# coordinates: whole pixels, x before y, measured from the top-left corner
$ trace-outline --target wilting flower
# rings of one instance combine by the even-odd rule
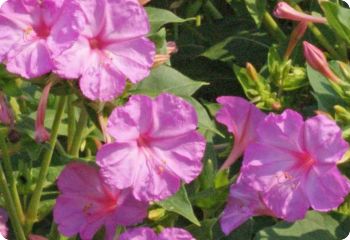
[[[171,41],[172,42],[167,42],[166,53],[167,54],[159,54],[155,55],[153,66],[154,67],[160,66],[161,65],[165,63],[170,60],[171,56],[171,55],[175,54],[178,50],[176,43]]]
[[[236,184],[233,184],[230,189],[230,193],[227,204],[221,216],[220,220],[221,228],[226,235],[238,227],[250,218],[254,216],[259,216],[263,215],[268,216],[276,216],[265,204],[262,199],[261,193],[256,191],[251,187],[240,177]]]
[[[0,123],[5,124],[3,125],[8,125],[12,126],[14,124],[14,120],[12,111],[9,106],[3,93],[1,91],[0,93]]]
[[[228,158],[222,166],[221,169],[225,169],[230,167],[242,154],[247,146],[247,145],[256,140],[256,129],[258,125],[263,119],[266,115],[253,105],[246,100],[242,98],[238,97],[232,97],[226,96],[224,97],[218,97],[217,102],[221,105],[221,109],[217,112],[216,117],[217,121],[223,124],[227,127],[229,132],[233,133],[234,137],[234,144],[231,152]]]
[[[120,240],[195,240],[190,233],[183,229],[179,228],[167,228],[163,229],[161,233],[157,236],[157,235],[151,228],[145,227],[141,227],[137,228],[131,229],[125,232],[120,236]]]
[[[0,232],[1,236],[2,236],[6,238],[8,234],[8,229],[7,225],[8,219],[8,215],[5,209],[1,208],[0,209]]]
[[[341,81],[338,76],[336,76],[329,66],[326,58],[324,54],[320,49],[313,45],[305,41],[303,42],[304,50],[304,58],[305,56],[307,62],[311,67],[317,71],[318,71],[323,75],[331,80],[335,83],[340,83]]]
[[[133,83],[137,83],[149,75],[155,53],[155,45],[145,37],[150,30],[147,13],[137,0],[86,0],[79,3],[85,15],[86,21],[85,27],[81,32],[79,40],[75,43],[73,47],[63,52],[58,56],[55,57],[56,72],[61,76],[68,78],[80,78],[80,87],[84,95],[90,99],[105,101],[111,100],[123,92],[127,78]]]
[[[151,1],[149,0],[139,0],[139,2],[141,5],[145,5]]]
[[[289,221],[293,221],[303,218],[310,207],[318,211],[329,211],[339,206],[350,191],[349,181],[338,170],[336,164],[348,149],[348,144],[342,137],[342,132],[335,122],[322,115],[318,115],[309,119],[304,122],[301,115],[291,110],[287,110],[280,115],[269,114],[257,129],[258,139],[255,143],[250,144],[245,152],[242,170],[242,175],[248,178],[252,187],[257,191],[263,192],[263,199],[266,205],[278,216]]]
[[[116,139],[114,143],[104,145],[97,154],[96,159],[97,163],[101,168],[100,172],[108,184],[120,189],[132,187],[135,198],[139,200],[161,200],[175,193],[179,188],[181,179],[188,183],[194,179],[200,174],[202,167],[202,159],[205,148],[205,139],[196,130],[198,122],[195,110],[191,105],[180,98],[169,94],[162,94],[153,100],[149,97],[140,95],[132,96],[126,105],[115,109],[108,120],[108,133]]]
[[[48,240],[48,238],[38,235],[32,234],[29,235],[29,240]]]
[[[50,139],[50,135],[48,131],[45,128],[45,118],[47,105],[49,94],[50,91],[53,84],[51,80],[45,87],[42,93],[42,95],[39,102],[36,119],[35,122],[35,139],[37,143],[42,143],[46,142]]]
[[[81,163],[70,163],[63,171],[58,179],[58,187],[61,193],[57,199],[54,209],[54,219],[58,226],[59,232],[69,237],[79,233],[82,240],[88,240],[92,239],[94,234],[103,226],[105,227],[107,240],[112,240],[116,229],[116,225],[130,225],[140,222],[147,214],[147,203],[143,203],[135,200],[129,190],[118,190],[110,188],[103,183],[99,175],[97,168]]]
[[[51,56],[53,52],[58,53],[72,45],[73,41],[77,38],[78,34],[77,30],[80,19],[78,16],[78,8],[75,1],[53,0],[28,0],[24,1],[14,0],[9,0],[1,6],[0,15],[0,31],[2,34],[0,40],[0,62],[4,62],[10,72],[18,74],[25,78],[33,78],[50,72],[54,68]]]
[[[296,10],[287,3],[285,2],[278,2],[276,6],[274,11],[274,15],[278,18],[296,21],[300,21],[318,23],[323,23],[321,24],[327,23],[327,19],[323,17],[319,17],[306,14],[302,12],[300,12]]]

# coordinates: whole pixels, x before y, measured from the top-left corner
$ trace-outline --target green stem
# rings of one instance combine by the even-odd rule
[[[68,153],[75,158],[78,158],[79,156],[79,152],[82,140],[83,134],[84,129],[87,124],[88,119],[88,115],[87,111],[83,108],[82,108],[78,122],[77,126],[79,126],[76,130],[73,141],[71,151]]]
[[[19,219],[17,216],[18,215],[16,209],[16,208],[13,202],[10,191],[9,191],[7,182],[5,176],[4,172],[1,166],[0,167],[0,188],[4,196],[6,204],[7,210],[10,216],[10,219],[12,223],[16,237],[17,240],[26,240],[26,238]]]
[[[342,59],[342,56],[339,55],[337,51],[333,48],[333,46],[322,33],[317,26],[310,22],[308,25],[310,29],[314,36],[321,45],[330,53],[333,58],[340,60]]]
[[[207,0],[203,6],[204,9],[209,12],[212,17],[216,20],[224,18],[223,17],[223,16],[220,12],[213,4],[210,0]]]
[[[25,229],[26,233],[30,233],[33,225],[37,219],[37,215],[39,207],[41,196],[48,172],[52,157],[56,144],[57,140],[59,127],[60,125],[64,110],[66,100],[66,96],[60,96],[59,102],[55,116],[51,132],[51,136],[48,150],[45,153],[44,157],[42,161],[38,179],[35,189],[30,201],[26,216],[26,220]]]
[[[68,135],[67,142],[67,151],[69,152],[72,146],[73,142],[74,133],[76,128],[75,115],[75,108],[73,104],[74,99],[74,95],[72,94],[68,96],[67,114],[68,116],[68,130],[67,137]]]
[[[13,170],[10,157],[9,154],[8,148],[4,136],[0,136],[0,148],[2,152],[2,156],[3,162],[6,178],[9,184],[9,187],[14,203],[17,213],[18,218],[22,224],[24,221],[24,214],[17,187],[15,178],[13,174]]]
[[[270,14],[266,11],[265,12],[263,16],[263,23],[273,37],[279,42],[284,42],[287,38],[276,22]]]

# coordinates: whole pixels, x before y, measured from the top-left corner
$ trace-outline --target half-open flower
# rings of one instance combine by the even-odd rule
[[[233,133],[234,137],[234,143],[233,147],[229,156],[220,169],[226,169],[230,167],[242,154],[249,143],[255,141],[256,137],[256,129],[258,125],[263,119],[266,115],[258,109],[255,105],[240,97],[224,96],[226,97],[218,97],[217,102],[221,105],[221,109],[217,112],[216,117],[217,121],[223,124],[227,127],[229,132]]]

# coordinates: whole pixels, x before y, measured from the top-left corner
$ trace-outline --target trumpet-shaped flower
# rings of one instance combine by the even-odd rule
[[[1,6],[0,13],[0,32],[2,33],[0,39],[0,61],[6,64],[8,71],[18,74],[25,78],[33,78],[50,72],[54,68],[51,56],[53,52],[57,53],[71,46],[78,36],[78,24],[81,19],[79,15],[78,7],[74,0],[44,0],[40,1],[36,0],[28,0],[24,1],[18,0],[8,0]]]
[[[169,94],[162,94],[153,100],[149,97],[140,95],[132,96],[126,105],[115,109],[109,119],[107,129],[109,134],[115,138],[115,142],[103,146],[96,155],[97,164],[101,167],[100,171],[106,182],[110,185],[120,189],[132,187],[136,199],[145,201],[165,199],[179,190],[181,178],[188,184],[200,174],[202,167],[202,159],[205,148],[205,139],[196,131],[197,125],[197,118],[195,110],[191,105],[180,98]]]
[[[233,184],[230,189],[230,193],[227,204],[221,216],[220,220],[221,228],[226,235],[238,227],[250,218],[254,216],[259,216],[263,215],[270,216],[276,216],[265,204],[262,199],[261,193],[255,190],[251,187],[240,177],[236,184]]]
[[[120,240],[195,240],[190,233],[183,229],[179,228],[165,228],[157,237],[157,235],[151,228],[143,227],[139,227],[141,228],[136,228],[129,230],[125,232],[120,236]]]
[[[96,232],[103,226],[106,228],[106,239],[111,240],[113,239],[117,225],[131,225],[140,222],[147,214],[148,203],[136,201],[129,190],[118,190],[110,188],[101,181],[97,168],[81,163],[70,163],[63,171],[58,179],[58,187],[61,193],[57,199],[54,209],[54,219],[58,226],[59,232],[69,237],[79,233],[82,240],[91,240]]]
[[[253,105],[244,99],[239,97],[232,97],[226,96],[224,97],[218,97],[217,102],[221,105],[221,109],[217,112],[216,117],[217,121],[223,124],[227,127],[229,132],[233,133],[234,137],[234,145],[232,150],[228,158],[225,162],[221,168],[224,169],[229,168],[242,154],[249,143],[253,142],[256,138],[256,129],[258,125],[266,115]]]
[[[276,6],[274,11],[274,15],[279,18],[284,19],[295,21],[311,22],[316,23],[323,23],[321,24],[327,23],[327,19],[323,17],[319,17],[306,14],[302,12],[300,12],[296,10],[287,3],[285,2],[278,2]]]
[[[127,78],[133,83],[137,83],[147,77],[152,66],[155,53],[155,45],[145,37],[150,30],[147,13],[137,0],[86,0],[79,3],[85,15],[86,22],[84,27],[80,34],[79,40],[69,49],[63,52],[54,58],[57,73],[61,76],[68,78],[80,78],[80,87],[84,95],[90,99],[105,101],[111,100],[123,92]]]
[[[339,206],[350,191],[349,181],[338,170],[336,164],[348,149],[348,144],[342,137],[342,132],[335,122],[322,115],[316,116],[304,121],[301,115],[291,110],[286,110],[282,115],[269,114],[257,129],[258,141],[249,145],[245,153],[242,170],[242,175],[250,179],[250,185],[257,191],[263,192],[263,199],[266,205],[278,216],[289,221],[293,221],[303,218],[307,210],[311,207],[318,211],[329,211]]]

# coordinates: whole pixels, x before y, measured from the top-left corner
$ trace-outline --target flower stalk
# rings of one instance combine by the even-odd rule
[[[40,201],[41,196],[48,172],[52,157],[55,147],[57,141],[58,133],[59,128],[63,114],[66,101],[66,96],[61,96],[58,105],[53,124],[51,134],[48,150],[46,152],[42,161],[38,179],[33,195],[32,195],[26,215],[25,232],[28,233],[30,232],[34,224],[37,219],[37,215],[39,207]]]

